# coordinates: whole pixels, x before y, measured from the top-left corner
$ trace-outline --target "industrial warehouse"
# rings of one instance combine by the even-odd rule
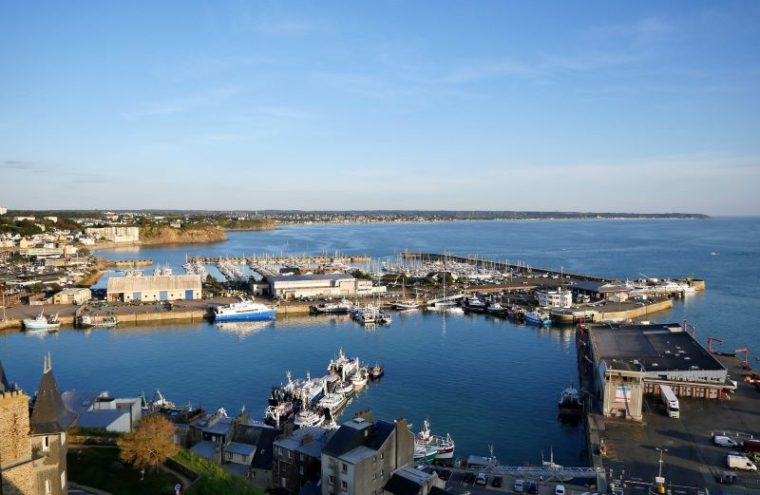
[[[587,336],[583,343],[587,348],[586,356],[593,363],[596,389],[601,401],[604,415],[642,420],[643,395],[659,394],[661,385],[668,385],[680,397],[712,399],[722,398],[736,387],[729,381],[726,368],[690,335],[681,324],[599,324],[586,326]]]
[[[371,295],[375,289],[371,280],[357,279],[349,274],[323,274],[321,275],[288,275],[268,276],[269,294],[273,297],[284,299],[294,299],[310,297],[349,297],[367,295]]]
[[[158,275],[156,276],[135,276],[113,277],[109,278],[107,288],[107,301],[125,302],[140,301],[144,302],[201,299],[202,295],[201,275]]]

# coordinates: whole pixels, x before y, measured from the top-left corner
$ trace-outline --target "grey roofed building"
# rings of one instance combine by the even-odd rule
[[[63,401],[67,408],[77,413],[78,417],[77,422],[77,427],[100,428],[110,431],[123,432],[130,432],[142,417],[141,402],[140,398],[113,398],[106,392],[80,391],[67,391],[62,394]]]
[[[664,373],[670,371],[691,371],[696,370],[716,372],[725,380],[726,368],[716,359],[677,323],[668,324],[597,324],[589,326],[591,340],[596,359],[614,363],[616,368],[626,365],[620,361],[639,367],[646,373]]]
[[[404,466],[394,471],[391,477],[384,487],[384,493],[392,495],[427,495],[433,487],[445,488],[445,482],[439,478],[433,469],[427,470],[416,469],[408,466]]]
[[[52,367],[49,356],[46,356],[45,365],[33,406],[30,421],[30,430],[33,435],[41,435],[64,432],[76,422],[77,415],[66,407],[63,401],[55,378],[52,371]]]

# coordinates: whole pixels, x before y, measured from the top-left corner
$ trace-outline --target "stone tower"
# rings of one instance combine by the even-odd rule
[[[0,493],[16,495],[35,495],[39,493],[36,482],[36,476],[34,471],[31,441],[29,434],[29,397],[16,387],[10,384],[0,362]]]
[[[76,415],[64,406],[53,372],[50,356],[45,356],[43,373],[30,417],[30,398],[15,386],[10,384],[0,363],[0,494],[5,495],[64,495],[68,493],[68,483],[66,469],[66,457],[67,451],[66,430],[71,427],[76,419]]]
[[[39,453],[39,457],[34,460],[34,464],[38,485],[40,489],[39,493],[47,495],[64,495],[68,493],[68,487],[66,457],[68,448],[66,431],[73,425],[77,418],[76,414],[68,409],[64,404],[55,378],[53,374],[51,358],[49,354],[45,357],[43,372],[33,406],[30,421],[30,436],[33,451]]]

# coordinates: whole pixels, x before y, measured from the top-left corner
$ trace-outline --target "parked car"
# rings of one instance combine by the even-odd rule
[[[488,478],[486,474],[482,472],[481,472],[477,474],[477,476],[475,482],[476,485],[485,486],[487,485]]]
[[[536,495],[538,492],[538,486],[536,482],[532,481],[528,484],[528,486],[527,490],[529,494]]]
[[[503,478],[502,476],[495,476],[492,481],[492,486],[495,487],[500,487],[502,486]]]
[[[520,479],[516,479],[513,487],[514,491],[520,493],[524,491],[524,480]]]
[[[714,435],[713,440],[716,445],[724,447],[736,447],[740,444],[738,442],[727,436],[719,435]]]
[[[561,484],[559,484],[555,486],[554,494],[557,495],[565,495],[566,491],[565,490],[565,486]]]
[[[729,471],[725,471],[720,473],[717,477],[718,482],[722,484],[734,484],[737,479],[736,473]]]

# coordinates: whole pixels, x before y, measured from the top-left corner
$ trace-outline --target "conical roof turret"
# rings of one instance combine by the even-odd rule
[[[52,370],[52,362],[49,354],[45,356],[43,371],[34,404],[30,421],[30,430],[33,435],[39,435],[64,432],[71,427],[77,418],[76,414],[67,408],[64,403]]]

